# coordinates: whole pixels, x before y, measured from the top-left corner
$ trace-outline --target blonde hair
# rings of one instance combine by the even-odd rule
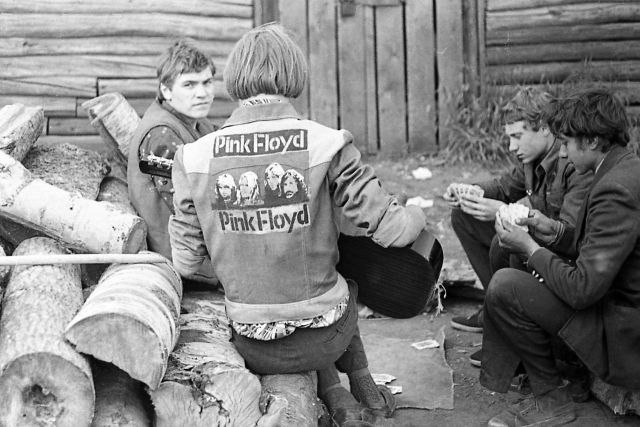
[[[284,28],[278,24],[270,23],[255,28],[244,34],[242,38],[237,42],[229,56],[223,75],[227,91],[233,99],[242,100],[261,94],[281,95],[290,98],[297,98],[305,87],[308,71],[305,55]]]

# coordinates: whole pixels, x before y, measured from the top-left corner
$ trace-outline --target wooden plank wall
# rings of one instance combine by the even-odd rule
[[[632,0],[618,1],[533,0],[486,0],[486,62],[489,85],[505,91],[513,90],[515,85],[550,83],[557,85],[563,82],[588,81],[598,81],[614,89],[628,101],[633,114],[640,112],[640,2]],[[574,83],[550,87],[560,90]]]
[[[296,106],[308,117],[330,126],[339,126],[351,131],[359,148],[364,152],[398,156],[408,152],[417,153],[434,152],[446,144],[446,134],[437,126],[448,121],[453,94],[458,94],[467,82],[476,81],[479,74],[479,48],[478,3],[485,0],[279,0],[279,19],[292,33],[307,55],[310,71],[309,89],[297,102]],[[472,20],[472,36],[464,36],[466,17]],[[465,67],[464,63],[472,63],[473,67]]]
[[[218,124],[225,119],[234,107],[221,81],[224,62],[235,42],[246,31],[254,26],[254,0],[99,0],[88,2],[77,0],[3,0],[0,4],[0,106],[18,102],[30,105],[44,105],[48,122],[45,130],[50,140],[71,141],[77,139],[98,138],[80,105],[86,100],[101,94],[114,91],[121,92],[141,115],[155,96],[157,83],[155,69],[159,55],[180,37],[190,37],[205,51],[213,56],[217,71],[215,84],[216,98],[209,117]],[[269,16],[270,12],[260,7],[260,15]]]

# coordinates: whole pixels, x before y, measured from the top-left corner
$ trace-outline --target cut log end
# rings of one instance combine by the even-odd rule
[[[26,354],[16,359],[5,368],[0,377],[0,425],[15,426],[67,426],[88,425],[93,417],[94,405],[92,379],[81,369],[64,358],[45,353]],[[64,382],[58,380],[65,377]]]
[[[166,368],[166,361],[169,350],[161,347],[159,338],[147,325],[130,317],[113,313],[88,317],[80,322],[72,322],[65,334],[66,339],[73,344],[78,352],[91,355],[99,360],[111,363],[128,373],[131,377],[144,383],[152,389],[156,388],[160,382]],[[131,358],[130,355],[139,355]]]

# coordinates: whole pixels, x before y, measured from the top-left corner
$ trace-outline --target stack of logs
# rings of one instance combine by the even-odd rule
[[[154,264],[117,264],[88,267],[71,264],[25,265],[0,269],[0,279],[4,292],[0,322],[0,425],[81,426],[215,426],[316,426],[323,410],[315,392],[316,379],[313,373],[257,377],[245,368],[244,361],[230,342],[230,333],[220,292],[183,293],[181,278],[168,261]],[[99,154],[66,145],[51,147],[35,145],[44,123],[42,108],[10,105],[0,111],[0,252],[36,256],[77,253],[104,254],[128,254],[145,253],[146,226],[128,203],[125,177],[112,176]]]

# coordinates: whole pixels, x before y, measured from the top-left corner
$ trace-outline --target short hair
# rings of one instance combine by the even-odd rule
[[[209,68],[214,76],[216,69],[211,57],[207,55],[199,49],[188,39],[180,39],[173,44],[168,50],[164,52],[160,58],[157,68],[158,86],[158,98],[163,101],[164,99],[159,86],[162,84],[171,89],[176,79],[181,74],[194,72],[197,73]]]
[[[259,26],[245,33],[234,47],[228,58],[223,75],[227,91],[232,98],[236,100],[248,99],[261,93],[275,95],[282,95],[289,98],[296,98],[301,94],[306,84],[308,69],[305,55],[286,30],[279,24],[270,23]]]
[[[538,131],[541,127],[546,125],[545,120],[545,114],[553,98],[549,93],[532,87],[522,87],[515,95],[503,108],[503,115],[505,124],[508,124],[520,121],[524,121],[533,131]]]
[[[629,129],[630,123],[625,107],[620,99],[608,90],[599,88],[579,91],[554,102],[549,112],[548,124],[555,136],[565,136],[577,138],[581,143],[586,139],[598,138],[601,151],[608,151],[611,143],[626,147],[630,139]]]

